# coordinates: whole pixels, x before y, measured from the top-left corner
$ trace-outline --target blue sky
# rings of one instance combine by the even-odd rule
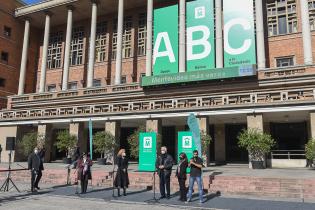
[[[42,0],[23,0],[25,3],[30,4],[40,2]]]

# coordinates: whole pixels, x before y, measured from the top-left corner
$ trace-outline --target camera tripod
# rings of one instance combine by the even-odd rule
[[[13,188],[15,188],[20,194],[20,191],[14,183],[11,177],[11,152],[12,152],[10,149],[9,158],[9,165],[8,170],[7,177],[2,185],[0,189],[0,191],[7,192]],[[12,185],[12,187],[10,187],[10,182]]]

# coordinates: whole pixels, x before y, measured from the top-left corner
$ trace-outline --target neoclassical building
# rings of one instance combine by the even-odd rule
[[[273,166],[305,166],[304,146],[308,139],[315,137],[315,91],[315,67],[313,63],[315,44],[315,0],[253,0],[255,56],[255,73],[241,77],[220,77],[213,79],[164,84],[147,86],[143,85],[143,81],[154,76],[153,66],[154,14],[156,9],[178,5],[178,70],[180,75],[188,75],[187,66],[186,5],[190,1],[154,0],[51,0],[16,8],[15,13],[16,19],[25,23],[18,88],[18,94],[8,97],[7,108],[0,111],[0,143],[4,148],[6,137],[15,137],[18,142],[26,132],[36,131],[46,137],[47,161],[63,158],[63,154],[57,152],[54,144],[58,130],[68,129],[70,133],[75,134],[82,149],[87,151],[88,143],[88,121],[93,121],[93,132],[104,130],[111,131],[117,138],[117,143],[128,150],[127,137],[138,127],[143,125],[162,134],[163,144],[168,146],[171,155],[176,155],[177,133],[188,129],[186,123],[188,114],[193,113],[199,118],[200,128],[212,136],[213,142],[209,148],[210,160],[217,163],[248,162],[248,153],[237,146],[237,135],[243,128],[256,128],[272,135],[278,143],[268,158]],[[215,52],[215,69],[225,69],[225,53],[224,0],[213,0],[214,44],[212,48]],[[39,46],[35,74],[32,80],[37,84],[32,93],[25,93],[25,81],[29,80],[26,60],[31,56],[29,46],[29,40],[35,37]],[[22,160],[22,155],[15,153],[15,161]],[[7,151],[1,153],[2,161],[7,159]]]

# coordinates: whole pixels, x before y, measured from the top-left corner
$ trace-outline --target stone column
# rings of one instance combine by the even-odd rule
[[[215,4],[216,22],[216,68],[223,68],[223,40],[222,21],[222,0],[215,0]]]
[[[117,52],[116,58],[116,62],[115,81],[115,85],[117,85],[121,84],[121,80],[122,64],[122,56],[123,42],[122,44],[123,38],[123,28],[124,10],[124,0],[119,0],[118,11],[118,15],[117,34],[117,47],[116,54]]]
[[[46,163],[47,162],[50,162],[52,158],[52,149],[53,145],[52,138],[52,125],[50,124],[44,124],[42,125],[38,125],[38,129],[37,133],[38,135],[38,143],[43,143],[45,144],[41,146],[44,146],[46,150],[44,159]],[[44,142],[41,142],[42,141]]]
[[[207,117],[200,117],[198,118],[199,120],[200,131],[204,133],[209,135],[209,118]],[[207,166],[209,165],[210,161],[210,144],[207,149],[207,154],[206,152],[207,157],[207,161],[206,162]]]
[[[256,12],[256,29],[257,47],[257,57],[258,69],[264,69],[266,66],[265,46],[264,33],[264,27],[263,8],[263,2],[260,0],[255,0]]]
[[[226,148],[225,131],[225,125],[223,124],[216,124],[214,125],[215,151],[215,160],[216,164],[225,164],[226,160]]]
[[[152,74],[152,45],[153,41],[152,37],[153,31],[153,0],[148,0],[147,3],[147,31],[146,50],[146,76],[151,76]]]
[[[50,28],[50,23],[51,15],[50,13],[46,13],[45,26],[44,36],[42,52],[41,69],[40,85],[39,89],[39,93],[41,93],[45,92],[46,78],[47,59],[48,49],[49,40]]]
[[[307,65],[311,65],[313,64],[312,47],[312,39],[310,27],[309,14],[308,1],[306,0],[300,0],[301,15],[302,29],[303,42],[304,58],[304,64]]]
[[[94,0],[92,0],[92,10],[91,25],[90,40],[89,59],[87,77],[87,86],[88,88],[93,87],[94,71],[95,53],[96,32],[97,24],[97,2]]]
[[[29,42],[30,26],[30,22],[28,19],[26,20],[25,21],[24,37],[23,42],[22,55],[20,69],[19,86],[18,91],[18,95],[22,95],[24,94],[24,90],[26,75],[27,60],[28,54]]]
[[[70,52],[72,35],[73,13],[73,7],[69,5],[68,10],[67,26],[66,39],[65,45],[64,62],[63,74],[62,85],[62,90],[64,91],[68,89],[68,79],[69,75],[70,57]]]
[[[107,121],[109,122],[105,122],[105,131],[110,133],[115,137],[116,141],[117,148],[114,152],[113,156],[108,157],[108,160],[106,161],[112,162],[116,160],[116,157],[115,159],[118,150],[120,149],[120,140],[121,122],[119,121]]]
[[[147,119],[146,122],[146,131],[149,132],[155,132],[157,133],[162,132],[162,123],[161,119]]]
[[[69,132],[71,135],[75,135],[77,137],[78,145],[80,148],[80,152],[89,152],[88,148],[87,147],[88,139],[83,138],[84,136],[84,123],[82,122],[78,122],[80,123],[70,123],[69,128]]]
[[[179,5],[179,72],[186,72],[186,0],[180,0]]]
[[[310,112],[310,124],[309,122],[310,126],[310,133],[309,138],[311,138],[315,139],[315,112]]]

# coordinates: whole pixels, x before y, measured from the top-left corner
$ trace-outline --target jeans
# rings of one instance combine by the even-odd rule
[[[161,173],[160,178],[160,193],[162,197],[165,197],[165,189],[166,187],[166,192],[167,196],[170,196],[170,176],[168,175],[163,174],[165,173]]]
[[[191,200],[193,188],[194,186],[194,182],[197,181],[199,194],[199,199],[201,203],[203,200],[203,194],[202,179],[201,177],[190,177],[189,180],[189,188],[187,196],[187,200]]]

